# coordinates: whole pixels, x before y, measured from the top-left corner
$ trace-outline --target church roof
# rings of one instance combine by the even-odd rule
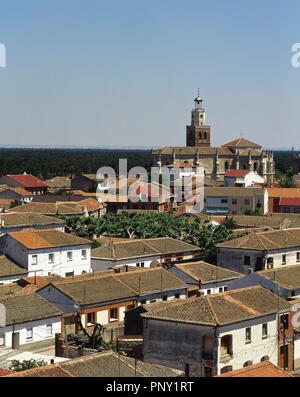
[[[209,155],[209,156],[218,154],[219,155],[232,155],[232,152],[229,147],[218,147],[220,148],[212,147],[191,147],[193,146],[185,147],[174,147],[168,146],[170,147],[164,147],[161,149],[157,151],[155,151],[156,154],[169,155],[173,155],[175,151],[175,156],[180,155],[189,155],[196,156],[198,152],[199,154],[200,155]]]
[[[249,140],[242,137],[241,137],[223,145],[221,146],[224,147],[236,147],[247,148],[252,147],[261,148],[261,146]]]

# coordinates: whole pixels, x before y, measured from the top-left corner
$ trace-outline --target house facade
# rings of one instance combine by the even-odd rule
[[[283,368],[292,370],[293,366],[293,331],[289,304],[275,295],[261,287],[257,286],[198,298],[191,298],[187,300],[155,312],[142,314],[144,321],[144,360],[165,365],[172,365],[179,369],[188,369],[191,376],[209,377],[217,375],[264,361],[269,361]]]
[[[251,187],[255,185],[264,185],[265,181],[263,177],[259,175],[256,171],[244,170],[230,170],[225,173],[224,180],[224,186],[229,187]]]
[[[226,242],[217,245],[217,260],[218,266],[242,273],[248,274],[254,271],[259,271],[293,265],[300,263],[300,227],[293,229],[289,229],[263,232],[251,233],[243,237]]]
[[[172,238],[164,237],[163,238],[141,239],[133,239],[125,241],[107,243],[98,248],[92,250],[91,256],[92,260],[92,267],[94,271],[125,265],[144,268],[150,268],[155,267],[160,263],[164,264],[169,262],[192,259],[200,255],[200,249],[196,246]]]
[[[8,233],[6,241],[6,255],[19,265],[27,269],[29,276],[47,276],[52,274],[56,274],[66,277],[91,272],[91,261],[90,257],[91,241],[82,238],[55,230],[21,230],[23,231]]]
[[[34,195],[37,194],[42,194],[46,193],[48,188],[47,184],[38,178],[30,174],[23,173],[25,174],[11,175],[1,176],[0,179],[0,184],[5,184],[13,188],[22,188]]]
[[[30,295],[20,296],[13,296],[0,298],[1,310],[5,309],[5,323],[0,324],[0,347],[7,347],[16,349],[20,346],[48,339],[51,339],[55,337],[55,333],[61,333],[61,311],[47,302],[42,298],[34,293]]]

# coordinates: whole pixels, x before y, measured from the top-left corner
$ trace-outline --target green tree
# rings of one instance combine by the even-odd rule
[[[40,367],[47,365],[47,362],[41,359],[42,360],[29,359],[31,360],[22,360],[24,361],[16,360],[12,360],[11,362],[11,366],[8,368],[11,370],[17,372],[23,371],[29,369]]]

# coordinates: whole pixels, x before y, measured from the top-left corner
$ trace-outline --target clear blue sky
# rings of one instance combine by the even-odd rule
[[[0,144],[102,146],[144,146],[185,145],[185,125],[189,123],[192,103],[198,88],[205,101],[208,122],[212,127],[212,143],[217,146],[241,135],[269,147],[300,147],[300,70],[291,67],[291,45],[300,41],[300,0],[254,0],[250,1],[232,0],[105,0],[0,0],[0,41],[7,47],[7,69],[0,69]]]

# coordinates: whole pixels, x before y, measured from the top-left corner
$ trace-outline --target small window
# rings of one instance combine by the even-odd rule
[[[31,260],[31,264],[33,265],[37,265],[38,261],[38,259],[37,255],[32,255]]]
[[[226,204],[228,203],[228,199],[221,199],[221,203]]]
[[[249,266],[250,266],[251,262],[250,261],[250,256],[244,256],[244,265]]]
[[[228,287],[226,285],[224,288],[224,292],[227,291],[228,291]]]
[[[245,199],[244,202],[245,205],[248,206],[250,205],[250,199]]]
[[[232,199],[232,205],[237,205],[237,199]]]
[[[265,323],[263,324],[262,325],[262,338],[267,338],[268,334],[268,325],[269,324]]]
[[[47,324],[46,327],[46,337],[52,337],[53,333],[53,329],[52,324]]]
[[[70,272],[66,272],[65,274],[65,277],[73,277],[74,275],[74,271]]]
[[[110,311],[110,321],[118,321],[118,308],[111,308]]]
[[[167,296],[163,296],[162,300],[165,301],[169,300],[168,299],[168,297]]]
[[[144,305],[142,304],[146,304],[146,300],[142,299],[144,300],[141,300],[141,304]]]
[[[144,262],[141,262],[141,267],[144,268]]]
[[[284,253],[282,256],[282,263],[283,265],[286,264],[286,256]]]
[[[245,343],[251,343],[251,327],[247,327],[245,330]]]
[[[140,263],[136,263],[136,267],[140,267]]]
[[[260,361],[262,362],[269,361],[269,356],[265,355],[267,356],[263,356]]]
[[[219,289],[219,293],[223,292],[223,287],[220,287]]]
[[[73,255],[72,251],[68,251],[67,254],[67,260],[68,262],[72,261],[73,257]]]
[[[246,361],[243,365],[243,367],[247,367],[253,365],[253,362],[250,360]]]
[[[48,263],[50,264],[54,263],[54,253],[50,253],[48,256]]]
[[[299,262],[300,262],[300,252],[297,252],[296,261]]]
[[[87,313],[87,325],[92,325],[96,323],[96,313],[94,312],[89,312],[91,313]]]
[[[288,314],[284,314],[280,316],[280,321],[281,327],[285,330],[289,329],[288,328],[289,319],[289,315]]]
[[[33,339],[33,328],[27,328],[26,331],[26,340],[28,340],[28,341]]]
[[[209,288],[207,291],[207,295],[210,295],[211,294],[211,290]]]
[[[83,250],[81,250],[81,258],[82,260],[86,260],[87,258],[87,250],[85,249]]]
[[[180,297],[180,293],[176,293],[175,296],[176,299],[179,299]]]

